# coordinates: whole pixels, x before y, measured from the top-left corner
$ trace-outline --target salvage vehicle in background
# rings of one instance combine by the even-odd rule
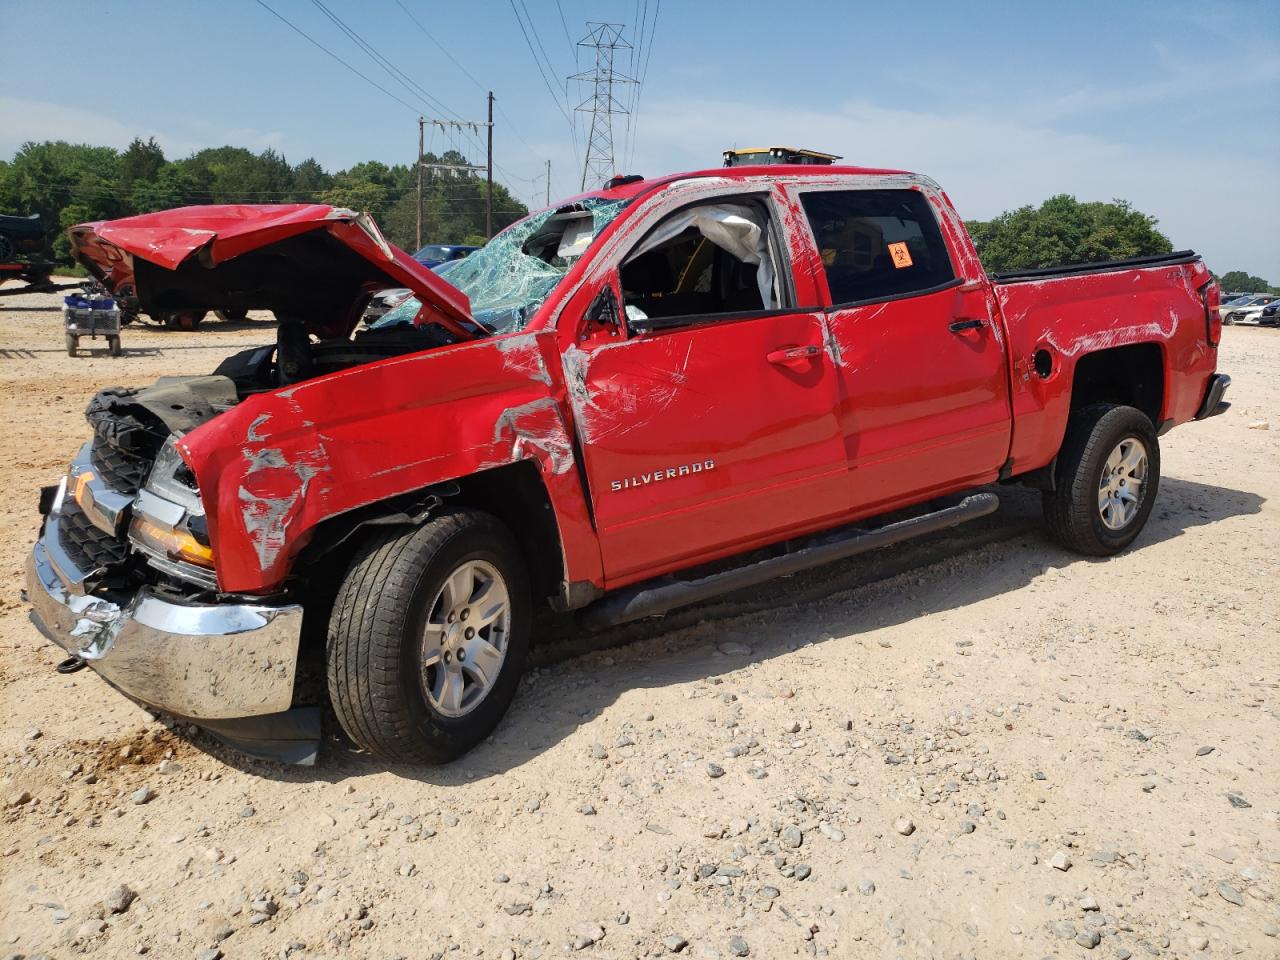
[[[1249,296],[1229,305],[1224,311],[1224,323],[1229,324],[1258,325],[1264,308],[1280,299],[1275,295],[1263,294]]]
[[[464,258],[480,248],[476,246],[447,244],[427,244],[413,254],[414,259],[426,266],[433,268],[445,263]]]
[[[1233,325],[1237,320],[1237,313],[1255,305],[1263,306],[1272,302],[1277,298],[1271,295],[1251,293],[1240,295],[1231,300],[1220,302],[1219,310],[1225,325]]]
[[[10,263],[22,257],[40,253],[44,246],[45,235],[43,222],[38,213],[28,216],[0,215],[0,263]]]
[[[1280,301],[1273,301],[1272,303],[1263,308],[1257,319],[1257,325],[1262,326],[1275,326],[1280,325]]]
[[[1160,436],[1175,425],[1221,414],[1229,378],[1215,371],[1220,329],[1216,283],[1194,252],[987,277],[958,214],[933,180],[897,170],[785,165],[720,169],[653,179],[627,177],[516,222],[471,256],[431,271],[387,242],[369,217],[320,205],[191,208],[72,228],[75,257],[107,284],[134,283],[142,305],[208,302],[275,311],[276,341],[228,357],[209,376],[165,378],[149,389],[103,389],[86,410],[93,432],[59,483],[42,491],[43,526],[26,571],[34,619],[49,638],[135,700],[194,721],[248,751],[304,762],[315,758],[320,710],[298,698],[299,650],[322,647],[329,698],[344,729],[360,747],[390,760],[437,762],[456,757],[492,732],[514,695],[530,643],[534,603],[576,613],[588,629],[623,623],[980,517],[997,508],[992,482],[1021,482],[1041,489],[1049,533],[1071,551],[1108,557],[1131,545],[1152,512],[1160,476]],[[415,295],[368,329],[356,329],[372,291],[401,287]]]

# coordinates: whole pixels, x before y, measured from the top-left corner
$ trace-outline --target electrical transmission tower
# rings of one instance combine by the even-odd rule
[[[620,49],[630,50],[631,45],[622,39],[623,24],[587,22],[587,35],[577,45],[594,50],[594,69],[573,75],[568,79],[592,83],[592,93],[574,110],[591,114],[584,164],[581,189],[586,190],[589,182],[593,185],[602,184],[615,175],[612,126],[612,117],[616,114],[626,115],[629,111],[614,95],[615,85],[634,83],[633,79],[622,75],[614,70],[615,53]]]

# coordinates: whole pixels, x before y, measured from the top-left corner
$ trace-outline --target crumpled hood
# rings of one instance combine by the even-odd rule
[[[318,337],[346,336],[354,328],[371,294],[387,287],[409,287],[423,305],[418,323],[437,322],[464,339],[480,335],[466,295],[385,239],[369,215],[321,204],[232,205],[182,207],[128,218],[77,225],[68,231],[74,257],[113,292],[134,292],[143,311],[234,308],[274,310],[278,315],[297,317]]]

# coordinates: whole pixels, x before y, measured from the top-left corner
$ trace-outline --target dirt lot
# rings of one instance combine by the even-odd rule
[[[1227,328],[1220,366],[1235,378],[1226,417],[1178,429],[1163,440],[1165,478],[1150,526],[1130,553],[1094,563],[1063,553],[1029,525],[1035,499],[1008,487],[1010,505],[991,523],[889,556],[860,560],[630,631],[547,643],[498,733],[460,762],[440,769],[386,768],[330,735],[315,769],[285,768],[244,760],[202,735],[169,729],[85,671],[64,678],[51,669],[62,656],[29,625],[20,595],[23,561],[35,532],[35,488],[57,477],[87,432],[80,412],[96,387],[210,370],[224,353],[271,336],[262,324],[185,333],[126,329],[124,358],[65,356],[54,296],[27,296],[0,306],[1,489],[7,494],[0,516],[0,763],[0,956],[216,958],[337,957],[636,957],[680,953],[696,957],[1278,957],[1280,927],[1280,331]]]

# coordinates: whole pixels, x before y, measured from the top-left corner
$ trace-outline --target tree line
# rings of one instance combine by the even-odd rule
[[[229,203],[321,202],[372,213],[391,242],[405,249],[414,249],[417,218],[416,174],[412,162],[392,165],[370,160],[330,174],[312,157],[293,165],[271,148],[256,154],[242,147],[226,146],[201,150],[181,159],[169,160],[154,139],[135,138],[125,150],[56,141],[26,142],[10,161],[0,161],[0,213],[23,215],[39,212],[46,226],[46,256],[69,263],[66,228],[77,223],[114,218],[190,204]],[[1065,194],[1003,213],[991,220],[966,222],[986,270],[993,273],[1168,253],[1173,247],[1153,218],[1124,201],[1085,202]],[[484,243],[484,180],[471,172],[429,177],[423,182],[423,243]],[[495,232],[529,212],[502,184],[494,183],[493,218]],[[1224,291],[1280,292],[1263,279],[1235,269],[1220,276]],[[468,164],[458,151],[424,155],[427,164]]]
[[[371,212],[390,241],[403,248],[414,250],[417,221],[417,177],[412,162],[392,165],[370,160],[331,174],[313,157],[292,165],[272,148],[256,154],[242,147],[226,146],[200,150],[184,158],[169,160],[154,139],[135,138],[125,150],[59,141],[25,142],[10,161],[0,161],[0,213],[20,215],[40,214],[46,227],[46,256],[60,262],[70,262],[65,228],[78,223],[122,217],[191,204],[319,202]],[[423,243],[484,243],[485,180],[468,171],[455,175],[427,175],[423,187]],[[527,214],[528,210],[504,185],[494,182],[493,221],[495,232]],[[452,149],[441,154],[427,153],[423,161],[436,164],[468,164],[467,158]]]
[[[1055,195],[1037,207],[1029,205],[1008,211],[989,221],[966,221],[985,270],[994,274],[1062,265],[1096,262],[1170,253],[1174,249],[1170,240],[1157,227],[1158,220],[1133,208],[1127,201],[1083,202],[1068,194]],[[1280,292],[1263,279],[1235,269],[1217,277],[1224,292]]]

